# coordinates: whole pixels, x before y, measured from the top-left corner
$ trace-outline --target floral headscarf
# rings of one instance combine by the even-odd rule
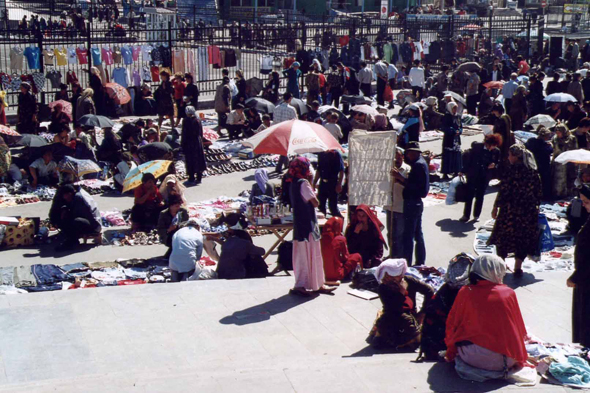
[[[289,166],[287,182],[293,182],[294,179],[298,180],[299,179],[306,179],[311,175],[310,168],[310,162],[307,158],[303,157],[298,157],[292,160]]]
[[[514,144],[509,149],[510,153],[514,156],[521,159],[523,163],[527,168],[535,170],[537,169],[537,165],[534,157],[532,153],[523,145],[518,144]]]

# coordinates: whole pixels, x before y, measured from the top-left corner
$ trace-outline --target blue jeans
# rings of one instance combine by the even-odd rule
[[[403,249],[404,218],[404,214],[402,213],[393,212],[386,210],[386,215],[387,223],[386,225],[388,233],[388,238],[390,253],[390,258],[404,258]]]
[[[403,251],[405,259],[407,260],[408,266],[412,265],[414,250],[414,240],[416,243],[416,247],[415,252],[417,265],[422,265],[425,263],[426,253],[424,238],[422,230],[422,215],[424,207],[422,200],[404,200],[404,223],[403,246]]]

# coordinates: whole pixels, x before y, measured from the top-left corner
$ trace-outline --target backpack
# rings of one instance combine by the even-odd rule
[[[379,284],[372,270],[361,270],[353,273],[351,285],[352,288],[357,289],[368,290],[376,293],[378,292]]]
[[[327,81],[330,86],[330,88],[342,88],[342,80],[341,75],[335,72],[333,72],[328,75],[327,80]]]
[[[288,271],[293,271],[293,262],[292,258],[293,248],[293,243],[290,241],[285,241],[279,245],[278,250],[278,259],[277,261],[283,270]]]
[[[306,80],[306,84],[308,88],[309,91],[319,91],[320,89],[319,77],[317,74],[311,73],[307,75]]]

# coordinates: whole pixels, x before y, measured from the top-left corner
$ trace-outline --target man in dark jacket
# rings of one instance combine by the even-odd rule
[[[552,133],[544,127],[539,129],[537,137],[529,139],[525,144],[526,148],[533,153],[537,165],[537,169],[540,175],[542,183],[543,194],[544,200],[550,200],[552,194],[551,187],[552,189],[551,176],[551,157],[553,152],[553,148],[551,144]]]

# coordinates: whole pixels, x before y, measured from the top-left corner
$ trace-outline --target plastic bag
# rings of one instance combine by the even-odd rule
[[[539,214],[538,219],[539,236],[538,253],[552,251],[555,247],[555,246],[550,227],[546,217],[544,214]]]
[[[456,176],[450,183],[445,202],[446,205],[453,205],[458,203],[461,202],[457,200],[457,187],[458,187],[465,182],[464,181],[461,177]]]

